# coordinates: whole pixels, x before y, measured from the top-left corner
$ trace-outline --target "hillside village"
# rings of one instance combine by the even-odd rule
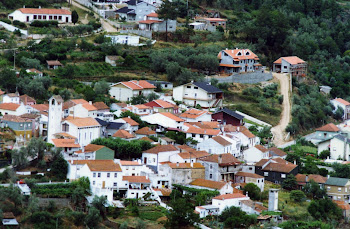
[[[251,3],[240,1],[236,9],[232,9],[233,1],[93,0],[44,1],[38,0],[11,1],[0,3],[0,215],[3,228],[265,228],[348,228],[350,212],[350,102],[348,73],[349,63],[348,41],[350,34],[347,30],[350,6],[346,3],[326,0],[316,6],[314,1],[307,1],[312,10],[301,1],[284,3],[279,6],[278,1]],[[324,40],[313,34],[330,26],[328,37]],[[310,42],[305,45],[296,41],[295,34]],[[280,24],[283,19],[288,19],[288,25]],[[304,27],[313,28],[302,34]],[[242,20],[250,21],[235,27]],[[293,28],[291,21],[301,26]]]

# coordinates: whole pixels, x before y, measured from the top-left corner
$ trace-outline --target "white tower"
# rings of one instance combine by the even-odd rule
[[[47,140],[49,143],[53,143],[52,139],[55,139],[54,134],[61,132],[62,111],[63,104],[63,100],[61,96],[57,95],[53,96],[49,99],[48,127],[48,133]]]
[[[269,194],[268,207],[268,211],[277,211],[278,209],[278,193],[279,189],[269,189]]]

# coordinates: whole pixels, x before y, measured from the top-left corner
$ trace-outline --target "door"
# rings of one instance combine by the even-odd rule
[[[144,164],[147,164],[147,157],[144,157]]]
[[[104,190],[105,186],[105,181],[103,181],[102,183],[102,187]]]
[[[67,16],[66,18],[66,23],[68,23],[68,19],[69,20]]]
[[[245,66],[245,72],[247,72],[247,66]]]
[[[29,16],[27,16],[26,19],[27,22],[29,22]]]

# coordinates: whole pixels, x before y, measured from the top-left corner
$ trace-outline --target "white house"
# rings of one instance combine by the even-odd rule
[[[294,76],[306,76],[307,70],[307,63],[303,60],[296,56],[290,56],[286,57],[281,57],[273,63],[273,71],[276,72],[287,73],[291,73],[293,77]]]
[[[83,99],[73,99],[69,101],[64,103],[64,107],[63,108],[64,112],[64,116],[66,117],[68,116],[84,118],[89,117],[95,118],[97,117],[98,109],[94,106],[93,106],[91,101],[89,102]]]
[[[164,169],[164,173],[171,177],[169,186],[173,184],[187,185],[193,181],[199,178],[203,178],[205,173],[205,168],[200,163],[196,163],[190,162],[192,163],[166,163],[160,167]]]
[[[344,118],[345,120],[350,118],[350,103],[347,101],[343,99],[339,98],[336,98],[330,101],[333,105],[335,108],[334,113],[338,108],[338,107],[342,108],[344,112],[343,116],[343,120]]]
[[[141,198],[145,195],[150,192],[150,186],[151,182],[149,178],[145,176],[123,176],[123,181],[125,181],[128,187],[126,195],[126,198],[137,198],[135,199]]]
[[[210,113],[207,111],[193,108],[188,110],[183,113],[181,113],[179,117],[183,119],[188,122],[211,122],[212,118],[211,117],[211,113]]]
[[[142,171],[143,171],[143,165],[138,161],[130,161],[120,160],[119,163],[120,164],[123,171],[123,175],[126,176],[140,176]]]
[[[151,114],[152,112],[152,108],[147,106],[143,104],[139,104],[137,105],[131,105],[126,107],[125,109],[127,109],[136,114],[140,116],[147,115]]]
[[[254,147],[248,148],[248,149],[243,151],[243,157],[246,162],[251,163],[260,161],[262,159],[268,159],[269,157],[269,153],[268,149],[264,147],[261,145],[255,145]]]
[[[184,120],[168,112],[164,112],[160,113],[157,113],[141,117],[142,120],[150,124],[157,125],[156,133],[157,132],[162,132],[166,129],[169,129],[184,130]]]
[[[115,44],[123,44],[133,46],[138,46],[139,44],[139,36],[125,35],[105,35],[105,37],[110,38],[112,43]]]
[[[139,123],[138,123],[129,117],[124,117],[126,118],[120,118],[115,120],[116,123],[124,123],[124,124],[123,128],[129,132],[133,132],[137,131],[139,127]]]
[[[170,160],[170,156],[176,154],[180,152],[174,145],[158,145],[148,150],[147,150],[142,153],[142,160],[143,164],[144,164],[151,168],[155,171],[157,171],[160,163],[165,162],[169,162]]]
[[[211,216],[214,215],[218,215],[219,213],[219,208],[218,206],[210,205],[205,205],[201,206],[196,206],[194,211],[198,213],[200,218],[204,218],[209,215]]]
[[[186,163],[197,162],[199,159],[211,155],[205,151],[200,151],[192,150],[194,151],[182,152],[170,156],[170,162],[175,163]]]
[[[130,22],[134,21],[138,22],[139,21],[144,20],[145,16],[157,10],[156,6],[148,2],[137,0],[130,0],[126,2],[129,6],[121,8],[116,11],[115,11],[119,18],[119,19],[123,19]]]
[[[65,158],[66,158],[73,155],[73,153],[79,150],[81,146],[77,143],[76,139],[52,139],[52,141],[55,147],[58,148],[62,148],[63,150],[63,154]]]
[[[20,96],[18,92],[14,93],[11,93],[2,95],[2,103],[13,103],[20,104]]]
[[[235,183],[244,183],[248,184],[249,183],[253,183],[259,187],[261,191],[264,191],[264,177],[254,173],[250,173],[240,171],[235,174]]]
[[[217,154],[228,153],[233,154],[237,158],[240,154],[240,143],[238,139],[234,139],[221,135],[207,139],[197,144],[197,150],[204,150],[208,152],[210,153],[208,154]]]
[[[249,148],[254,146],[260,143],[260,139],[249,131],[245,126],[239,126],[225,125],[224,128],[225,136],[230,137],[235,137],[239,139],[241,143],[242,147]]]
[[[201,189],[205,189],[213,191],[215,191],[215,190],[220,192],[220,195],[233,193],[233,188],[231,184],[231,182],[226,182],[207,180],[199,178],[191,182],[187,187]]]
[[[148,30],[158,32],[166,32],[164,31],[172,32],[176,31],[177,21],[175,20],[167,20],[165,21],[159,18],[157,13],[151,13],[147,15],[146,15],[144,19],[145,20],[138,21],[140,30]]]
[[[36,20],[42,21],[46,21],[53,20],[57,21],[60,23],[70,23],[72,22],[72,18],[71,13],[69,10],[61,9],[52,9],[42,8],[38,7],[40,8],[21,8],[16,10],[10,14],[8,15],[9,19],[13,20],[17,20],[21,22],[25,22],[29,23]]]
[[[79,177],[88,177],[90,181],[90,185],[91,189],[93,195],[102,196],[107,196],[107,201],[113,201],[113,191],[123,184],[122,179],[122,170],[119,164],[116,163],[111,160],[86,160],[84,165],[79,169]]]
[[[24,114],[27,113],[27,108],[23,103],[19,104],[15,103],[1,103],[0,106],[0,113],[3,115],[7,115],[5,114],[11,115],[15,115],[19,116]]]
[[[220,63],[219,64],[220,70],[228,73],[232,73],[253,72],[259,70],[260,70],[262,65],[259,63],[259,59],[258,56],[248,49],[241,49],[235,48],[237,49],[230,50],[226,49],[219,52],[218,57]]]
[[[212,205],[220,207],[219,208],[219,214],[223,213],[222,212],[225,208],[229,208],[233,206],[241,208],[241,202],[239,201],[246,200],[250,200],[250,198],[240,193],[234,193],[230,194],[226,194],[217,196],[212,199]]]
[[[135,97],[142,94],[142,95],[146,96],[154,92],[155,86],[149,83],[145,80],[141,80],[137,81],[138,80],[132,80],[134,81],[120,82],[113,85],[112,85],[109,92],[111,96],[117,100],[122,101],[130,101],[132,97]]]
[[[199,105],[203,108],[209,108],[222,106],[223,95],[223,91],[214,86],[207,82],[192,82],[173,88],[173,96],[174,100],[182,102],[189,106],[195,107]]]
[[[329,148],[330,152],[330,159],[336,160],[340,159],[341,160],[349,161],[350,159],[350,148],[349,143],[350,145],[350,139],[349,139],[345,136],[341,134],[339,134],[330,140]]]
[[[34,68],[30,68],[32,69],[26,69],[26,72],[29,73],[33,74],[35,76],[32,78],[39,78],[43,77],[43,72],[40,71]]]
[[[101,126],[95,119],[88,117],[90,118],[80,118],[65,120],[62,124],[62,132],[67,133],[77,138],[78,142],[81,146],[85,146],[89,144],[95,139],[99,138],[101,135]]]

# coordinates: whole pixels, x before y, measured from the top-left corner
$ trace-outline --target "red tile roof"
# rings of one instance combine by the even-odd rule
[[[135,130],[135,134],[142,135],[153,135],[157,133],[150,128],[148,127],[144,127],[140,129],[136,131]]]
[[[281,158],[275,158],[273,159],[262,159],[254,165],[260,167],[261,167],[265,165],[267,162],[267,165],[260,170],[264,171],[272,171],[277,172],[288,173],[290,172],[298,166],[285,160]]]
[[[224,182],[215,181],[202,179],[199,178],[191,182],[190,185],[204,187],[219,190],[225,186],[227,184]]]
[[[334,100],[340,103],[341,103],[346,106],[350,105],[350,103],[347,101],[341,98],[337,98]]]
[[[132,126],[137,126],[140,124],[138,123],[132,119],[128,117],[124,117],[126,118],[120,118],[123,120],[127,123],[131,125]]]
[[[84,147],[84,151],[86,153],[91,152],[95,152],[101,149],[106,147],[107,148],[106,146],[93,144],[89,144]],[[75,153],[83,153],[83,151],[81,150],[80,150]]]
[[[223,51],[228,55],[230,56],[236,61],[244,60],[249,59],[259,60],[258,56],[251,51],[252,50],[246,49],[235,49],[233,50],[221,50]],[[221,59],[221,53],[222,53],[221,51],[218,55],[218,58]],[[236,55],[240,53],[242,54],[240,55]],[[248,53],[250,55],[245,55]]]
[[[336,125],[332,123],[329,123],[325,125],[316,129],[316,131],[320,131],[331,132],[337,132],[341,130],[336,126]]]
[[[120,160],[120,164],[123,166],[142,166],[139,162],[135,161],[130,161]]]
[[[33,104],[35,105],[30,105],[31,107],[39,111],[48,111],[49,109],[49,104]]]
[[[80,145],[76,143],[75,144],[75,139],[52,139],[53,143],[54,143],[55,147],[60,148],[66,148],[64,147],[73,148],[80,148]]]
[[[82,104],[82,105],[86,110],[91,111],[95,111],[98,109],[92,105],[88,103],[84,103],[86,104]]]
[[[246,196],[240,193],[233,193],[231,194],[226,194],[217,196],[212,199],[216,199],[221,200],[230,199],[243,198],[247,197]]]
[[[158,145],[154,147],[143,152],[146,153],[157,154],[163,152],[179,151],[178,150],[174,145]]]
[[[112,160],[87,160],[87,162],[86,163],[91,171],[95,171],[110,172],[122,172],[122,170],[119,164],[114,163],[114,161]]]
[[[264,178],[264,177],[254,173],[243,172],[239,171],[241,172],[238,172],[234,175],[237,176],[247,177],[256,178]]]
[[[63,64],[57,60],[48,60],[46,61],[48,65],[53,66],[63,66]]]
[[[97,110],[109,110],[109,107],[103,102],[97,102],[93,103],[93,106],[97,108]]]
[[[145,16],[149,17],[158,17],[158,14],[156,13],[151,13]]]
[[[158,100],[154,100],[154,102],[155,102],[163,108],[174,108],[175,106],[175,105],[166,101],[159,99]]]
[[[15,122],[26,122],[28,123],[33,122],[31,120],[23,118],[19,116],[13,115],[4,115],[2,119],[2,120],[6,121]]]
[[[211,22],[222,22],[227,21],[227,19],[217,18],[205,18],[203,19]]]
[[[223,166],[238,165],[242,163],[230,153],[226,153],[224,154],[216,154],[205,157],[200,159],[202,161],[206,161],[210,162],[217,163],[220,165],[218,166]]]
[[[162,115],[173,120],[179,122],[181,122],[186,121],[176,116],[175,115],[168,112],[161,112],[163,113],[159,113]]]
[[[192,152],[192,150],[189,152],[182,152],[178,154],[178,155],[184,159],[188,159],[207,157],[205,156],[210,156],[210,154],[205,151],[197,151],[193,150]]]
[[[16,111],[20,105],[15,103],[1,103],[0,105],[0,109],[7,110]]]
[[[191,169],[205,169],[205,168],[202,164],[198,163],[192,163],[192,166],[191,163],[168,163],[169,167],[173,169],[188,169],[186,168]]]
[[[289,56],[287,57],[282,57],[275,61],[274,64],[280,64],[282,63],[282,59],[288,62],[288,63],[293,65],[305,63],[305,61],[296,56]]]
[[[334,204],[335,202],[339,208],[343,210],[350,210],[350,206],[348,202],[347,204],[345,201],[336,200],[333,200]]]
[[[119,130],[113,134],[113,137],[125,139],[135,138],[136,137],[128,132],[128,131],[120,129],[121,130]]]
[[[123,181],[129,181],[129,183],[150,183],[150,179],[146,178],[146,176],[123,176]]]
[[[288,154],[286,153],[280,149],[276,148],[277,147],[273,147],[268,149],[271,153],[271,151],[275,154],[281,157],[285,156]]]
[[[160,23],[163,21],[157,20],[143,20],[138,22],[140,23],[138,24],[149,24]]]
[[[71,15],[71,12],[67,10],[63,9],[57,9],[39,8],[21,8],[17,10],[21,11],[24,14],[44,14],[61,15]]]
[[[316,174],[308,174],[310,175],[302,174],[298,174],[295,176],[298,183],[306,183],[312,181],[310,180],[314,180],[317,183],[322,184],[326,183],[327,179],[327,177],[324,177],[320,175]]]
[[[87,118],[80,118],[70,119],[66,121],[78,127],[96,126],[100,126],[100,125],[94,118],[89,117]]]
[[[221,145],[224,146],[232,145],[232,143],[228,141],[221,136],[219,135],[220,136],[216,136],[212,138],[212,139]]]
[[[268,150],[268,149],[261,145],[255,145],[255,149],[256,148],[262,152],[267,152]]]

